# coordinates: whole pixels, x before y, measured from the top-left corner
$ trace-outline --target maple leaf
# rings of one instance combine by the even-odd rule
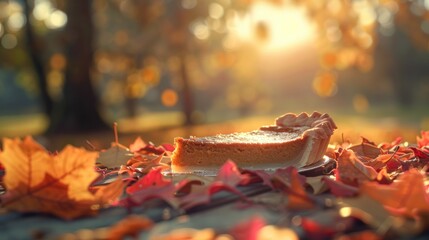
[[[389,143],[385,142],[378,145],[379,148],[383,150],[390,150],[391,148],[399,146],[399,143],[400,145],[402,141],[402,137],[397,137],[395,140]]]
[[[374,143],[370,142],[364,138],[361,144],[352,146],[347,149],[352,150],[353,150],[358,157],[364,159],[373,159],[377,157],[378,155],[382,154],[382,150],[376,146],[375,145]]]
[[[344,149],[341,153],[337,161],[338,161],[336,172],[337,181],[338,180],[346,184],[356,186],[363,182],[368,181],[372,181],[377,177],[377,173],[372,167],[364,165],[356,156],[354,152],[351,150]]]
[[[265,171],[263,170],[254,170],[244,169],[240,172],[244,174],[249,174],[251,179],[249,183],[260,182],[265,185],[271,188],[272,189],[274,189],[274,187],[271,181],[271,175]]]
[[[108,229],[108,238],[106,239],[113,239],[111,240],[120,239],[126,239],[127,237],[131,237],[135,239],[137,239],[138,236],[141,231],[146,230],[152,228],[154,224],[153,221],[148,218],[135,215],[130,215],[120,221],[113,226]]]
[[[244,185],[245,185],[250,182],[251,179],[249,174],[243,173],[245,174],[242,174],[237,166],[233,161],[229,160],[227,160],[221,167],[219,170],[217,175],[215,181],[219,181],[231,186]]]
[[[305,189],[304,184],[306,184],[306,176],[300,175],[295,167],[288,167],[286,168],[277,169],[272,176],[272,183],[275,189],[279,190],[284,193],[287,194],[288,198],[287,207],[290,209],[309,209],[315,207],[314,202],[307,193]]]
[[[101,204],[111,204],[123,194],[125,188],[128,183],[129,182],[125,181],[120,177],[107,185],[99,186],[98,186],[96,191],[95,194],[96,201],[100,203]]]
[[[413,151],[415,157],[422,163],[428,163],[429,159],[429,152],[428,150],[420,149],[412,147],[409,148]]]
[[[360,187],[360,193],[365,194],[384,205],[387,209],[393,213],[408,216],[410,217],[415,216],[416,212],[429,212],[429,208],[428,195],[424,184],[425,178],[417,169],[411,169],[408,171],[403,173],[396,181],[389,185],[384,185],[373,182],[369,182],[363,183]]]
[[[345,184],[339,181],[337,181],[328,177],[324,176],[322,179],[327,185],[330,191],[334,196],[339,197],[352,197],[357,195],[359,191],[359,189],[355,187],[348,185]]]
[[[4,177],[4,184],[7,190],[6,194],[1,197],[3,207],[12,210],[23,212],[40,212],[52,214],[66,219],[70,219],[93,213],[91,206],[99,203],[95,196],[89,190],[89,186],[97,177],[94,167],[98,153],[94,152],[90,152],[83,149],[67,146],[60,152],[54,155],[50,154],[30,137],[26,137],[24,140],[16,139],[3,139],[4,150],[0,153],[0,158],[6,169],[6,174]]]
[[[164,178],[161,172],[163,168],[157,168],[152,170],[146,175],[140,179],[132,185],[125,190],[129,196],[120,202],[119,205],[123,205],[128,207],[140,205],[141,204],[148,200],[156,198],[164,200],[172,206],[177,208],[177,203],[174,196],[176,189],[173,182]]]
[[[395,158],[396,152],[392,154],[389,153],[385,154],[381,154],[376,157],[376,158],[365,162],[364,164],[371,167],[375,170],[378,171],[385,167],[387,163],[388,162],[392,160],[396,160],[396,156]]]
[[[159,146],[155,146],[152,142],[147,143],[144,141],[139,137],[130,145],[129,150],[134,153],[145,154],[149,154],[162,155],[167,152],[171,152],[174,151],[174,146],[170,144],[163,144]]]
[[[223,191],[227,191],[235,194],[246,200],[248,198],[238,190],[235,186],[246,184],[250,182],[251,178],[249,174],[241,174],[236,165],[233,161],[229,160],[220,168],[214,181],[208,185],[193,185],[190,194],[185,196],[180,199],[180,206],[185,209],[189,209],[196,206],[206,204],[210,202],[212,195],[218,192]]]
[[[130,150],[117,144],[113,144],[113,146],[106,150],[100,152],[97,162],[104,166],[108,168],[116,168],[126,164],[129,159],[133,157],[133,153],[129,151]]]
[[[423,148],[424,147],[429,146],[429,131],[421,131],[421,137],[417,136],[417,143],[419,148]]]
[[[216,181],[207,186],[201,185],[193,185],[190,193],[180,199],[180,206],[184,209],[190,209],[197,206],[206,204],[210,203],[211,197],[214,194],[221,191],[226,191],[238,195],[242,200],[247,200],[247,197],[234,186],[231,186],[218,181]]]

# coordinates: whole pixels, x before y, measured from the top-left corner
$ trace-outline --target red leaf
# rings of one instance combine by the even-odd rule
[[[233,161],[229,160],[227,160],[222,166],[219,170],[215,181],[219,181],[224,183],[225,184],[230,186],[245,185],[250,182],[251,179],[249,174],[242,174],[239,170],[237,166]]]
[[[258,216],[254,216],[248,220],[240,223],[236,225],[230,230],[230,234],[233,236],[235,240],[257,240],[259,231],[266,225],[266,223],[264,219]]]
[[[393,142],[387,143],[382,143],[378,145],[378,147],[384,150],[389,150],[394,147],[398,146],[402,141],[402,137],[397,137]]]
[[[278,189],[282,191],[287,194],[288,198],[287,207],[290,209],[300,210],[303,209],[309,209],[313,208],[315,204],[313,200],[309,196],[305,190],[304,184],[306,183],[306,178],[298,173],[297,168],[292,167],[285,168],[276,170],[272,177],[273,185]]]
[[[363,182],[367,181],[371,181],[375,179],[378,173],[371,167],[365,165],[356,157],[355,153],[351,150],[343,150],[341,154],[338,159],[337,171],[336,173],[337,179],[346,184],[356,186]]]
[[[126,191],[129,195],[126,199],[122,200],[119,204],[128,207],[139,205],[150,199],[158,198],[163,200],[169,203],[172,207],[177,207],[177,203],[174,196],[176,189],[174,185],[171,181],[165,180],[161,172],[162,168],[158,168],[152,170],[146,175],[131,186],[126,189]]]
[[[315,239],[313,240],[322,239],[332,239],[336,232],[331,226],[324,226],[313,220],[309,218],[302,218],[301,226],[302,226],[308,239]]]
[[[330,191],[334,196],[339,197],[352,197],[357,195],[359,191],[358,188],[352,187],[354,186],[347,185],[341,182],[335,180],[328,177],[323,177],[322,181],[324,181],[327,185],[329,187]]]
[[[184,209],[188,209],[196,206],[209,203],[212,195],[220,191],[227,191],[235,194],[239,196],[243,199],[247,199],[248,198],[235,187],[240,184],[247,184],[251,179],[249,174],[241,174],[236,165],[232,160],[228,160],[220,169],[216,178],[215,181],[208,185],[204,186],[193,185],[192,188],[191,193],[185,196],[180,199],[180,204]]]
[[[249,174],[251,179],[252,179],[251,182],[258,182],[262,181],[263,184],[271,188],[272,189],[274,189],[274,187],[271,181],[271,175],[268,173],[262,170],[251,170],[246,169],[242,170],[243,175],[244,174]]]
[[[413,151],[413,152],[415,156],[416,157],[422,162],[427,162],[429,159],[429,152],[412,147],[409,148]]]
[[[300,185],[302,185],[306,183],[306,177],[302,175],[299,175],[295,167],[288,167],[286,168],[282,168],[278,169],[273,173],[272,178],[272,183],[275,189],[281,190],[285,190],[291,188],[292,186],[292,178],[296,177],[297,178]]]
[[[228,185],[218,181],[216,181],[208,186],[193,185],[192,188],[191,193],[185,196],[180,199],[180,206],[184,209],[188,209],[192,208],[196,206],[208,204],[211,200],[211,196],[216,193],[221,191],[225,191],[236,194],[242,198],[242,199],[247,200],[247,197],[238,190],[233,186]]]
[[[421,131],[421,137],[417,136],[417,143],[419,148],[422,148],[426,146],[429,146],[429,131]]]
[[[151,142],[147,143],[143,141],[139,136],[131,145],[130,143],[130,151],[134,153],[145,154],[150,154],[161,155],[168,150],[164,147],[166,147],[169,149],[171,149],[171,145],[169,144],[162,145],[157,147],[152,143]]]

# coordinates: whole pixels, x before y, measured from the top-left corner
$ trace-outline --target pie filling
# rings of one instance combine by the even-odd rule
[[[240,132],[228,134],[219,134],[214,136],[181,138],[182,137],[175,138],[175,150],[172,156],[172,169],[173,171],[188,167],[195,169],[201,167],[213,167],[220,166],[228,159],[233,160],[239,167],[247,167],[276,164],[281,166],[288,163],[298,167],[309,165],[318,161],[323,157],[333,131],[336,127],[332,120],[328,115],[323,115],[316,112],[311,115],[301,114],[294,118],[289,114],[284,115],[276,120],[276,125],[262,127],[258,130],[247,132]],[[281,121],[282,117],[286,119],[287,121]],[[293,122],[288,127],[288,121]]]

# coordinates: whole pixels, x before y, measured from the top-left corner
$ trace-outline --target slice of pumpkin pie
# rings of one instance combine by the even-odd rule
[[[178,137],[174,139],[175,145],[175,149],[172,156],[172,172],[179,172],[184,168],[192,167],[194,169],[199,168],[221,166],[226,160],[231,159],[240,167],[255,167],[267,165],[271,166],[275,165],[279,166],[292,165],[300,167],[312,164],[322,159],[334,130],[337,128],[332,118],[327,114],[323,114],[315,112],[310,115],[306,113],[302,113],[298,115],[291,113],[286,114],[277,118],[274,125],[264,126],[257,130],[246,132],[239,132],[227,134],[220,134],[213,136],[184,138]]]

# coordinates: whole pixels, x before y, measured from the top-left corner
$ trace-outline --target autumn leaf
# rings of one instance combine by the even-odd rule
[[[157,168],[152,170],[146,175],[140,179],[132,185],[126,189],[128,196],[117,204],[128,207],[137,206],[143,203],[148,200],[156,198],[164,200],[172,206],[177,208],[177,202],[174,196],[176,189],[173,182],[165,179],[161,172],[163,168]]]
[[[222,166],[219,170],[215,180],[231,186],[244,185],[245,185],[250,182],[251,179],[249,174],[244,173],[244,174],[241,173],[237,166],[233,161],[229,160],[227,160]]]
[[[226,191],[238,195],[242,199],[247,200],[247,197],[234,186],[231,186],[218,181],[216,181],[207,186],[203,185],[193,185],[190,193],[184,197],[180,198],[180,207],[186,210],[201,205],[205,205],[210,203],[211,197],[216,193],[222,191]]]
[[[113,144],[113,146],[106,150],[100,152],[97,162],[104,166],[108,168],[118,168],[122,165],[125,165],[129,159],[133,157],[133,153],[128,150],[128,149],[121,146],[122,145]]]
[[[413,151],[415,157],[421,162],[423,163],[427,163],[429,160],[429,150],[420,149],[412,147],[409,148]]]
[[[352,217],[360,220],[368,225],[378,233],[384,235],[387,231],[398,239],[407,239],[414,235],[418,234],[422,229],[422,225],[420,221],[391,215],[380,202],[375,200],[366,194],[360,194],[359,196],[352,198],[348,198],[338,199],[337,203],[340,206],[339,213],[343,218]]]
[[[118,239],[126,239],[127,237],[131,237],[136,239],[141,231],[143,231],[152,228],[154,224],[152,220],[148,219],[148,218],[135,215],[130,215],[120,221],[113,226],[109,228],[108,232],[108,236],[107,239],[115,240]]]
[[[332,239],[336,232],[333,226],[325,226],[314,220],[310,218],[304,217],[301,221],[301,225],[304,231],[307,238],[308,239],[314,239],[316,240],[321,239],[319,240],[326,239]]]
[[[328,177],[324,176],[322,180],[324,182],[325,182],[329,189],[332,194],[337,197],[352,197],[357,195],[359,191],[358,188],[345,184],[339,181],[337,181]]]
[[[383,150],[387,150],[386,151],[391,149],[392,148],[399,146],[399,143],[400,145],[402,141],[402,137],[397,137],[394,141],[390,142],[385,142],[378,145],[379,148]]]
[[[109,185],[98,186],[96,191],[95,194],[96,201],[100,203],[101,204],[111,204],[117,199],[121,197],[127,184],[127,181],[125,181],[120,177],[119,176],[116,180],[108,184]]]
[[[375,159],[372,159],[363,163],[367,166],[368,166],[372,167],[374,170],[379,171],[386,166],[389,161],[397,161],[396,152],[392,153],[390,153],[382,154],[378,155]]]
[[[365,165],[358,159],[353,151],[345,149],[341,153],[338,159],[338,163],[336,171],[336,176],[338,180],[348,185],[357,186],[363,182],[370,181],[374,180],[377,176],[377,172],[371,167]]]
[[[378,155],[382,154],[382,150],[376,146],[371,142],[363,138],[363,140],[361,144],[352,146],[347,149],[352,150],[355,152],[355,153],[357,157],[362,158],[361,160],[366,159],[373,159],[377,157]]]
[[[305,209],[309,209],[314,208],[315,204],[313,200],[306,191],[304,185],[306,182],[306,178],[298,173],[297,169],[293,167],[289,167],[282,169],[277,169],[272,177],[272,181],[275,188],[278,189],[287,195],[287,206],[289,209],[300,210]]]
[[[163,144],[159,146],[155,146],[152,142],[145,143],[147,142],[143,141],[139,136],[130,146],[129,148],[131,152],[140,154],[144,154],[148,155],[149,154],[162,155],[167,152],[171,152],[174,151],[174,146],[170,144]]]
[[[417,169],[411,169],[408,171],[403,173],[396,181],[389,185],[384,185],[373,182],[365,182],[360,187],[360,193],[368,196],[384,205],[390,212],[411,217],[415,216],[416,212],[429,212],[429,208],[428,195],[424,184],[425,178]]]
[[[0,158],[6,169],[6,174],[4,177],[4,184],[7,190],[5,195],[1,196],[2,204],[6,209],[24,212],[39,212],[52,214],[67,219],[71,219],[86,215],[93,213],[92,206],[100,203],[97,198],[89,189],[90,184],[96,179],[97,175],[94,168],[96,158],[98,154],[95,152],[90,152],[83,149],[67,146],[57,154],[51,155],[41,146],[30,137],[26,137],[24,140],[16,139],[3,139],[4,151],[0,154]]]
[[[417,136],[417,143],[419,148],[423,148],[424,147],[429,146],[429,131],[421,131],[421,137]]]
[[[266,225],[266,223],[264,219],[258,216],[253,216],[248,220],[241,222],[236,225],[230,230],[230,234],[234,237],[235,240],[258,240],[258,234],[261,229]]]
[[[271,174],[267,173],[266,171],[260,170],[254,170],[244,169],[240,172],[243,174],[248,174],[250,177],[250,182],[248,183],[261,182],[262,182],[262,184],[267,186],[271,188],[272,189],[274,189],[274,187],[271,181]]]
[[[189,209],[194,207],[200,205],[208,204],[211,200],[211,196],[216,193],[222,191],[227,191],[235,194],[239,196],[243,199],[247,199],[248,198],[235,187],[241,184],[242,185],[249,183],[251,178],[249,174],[241,174],[236,165],[233,161],[228,160],[219,170],[217,176],[213,182],[208,185],[193,185],[190,194],[185,196],[180,199],[180,206],[185,209]]]

